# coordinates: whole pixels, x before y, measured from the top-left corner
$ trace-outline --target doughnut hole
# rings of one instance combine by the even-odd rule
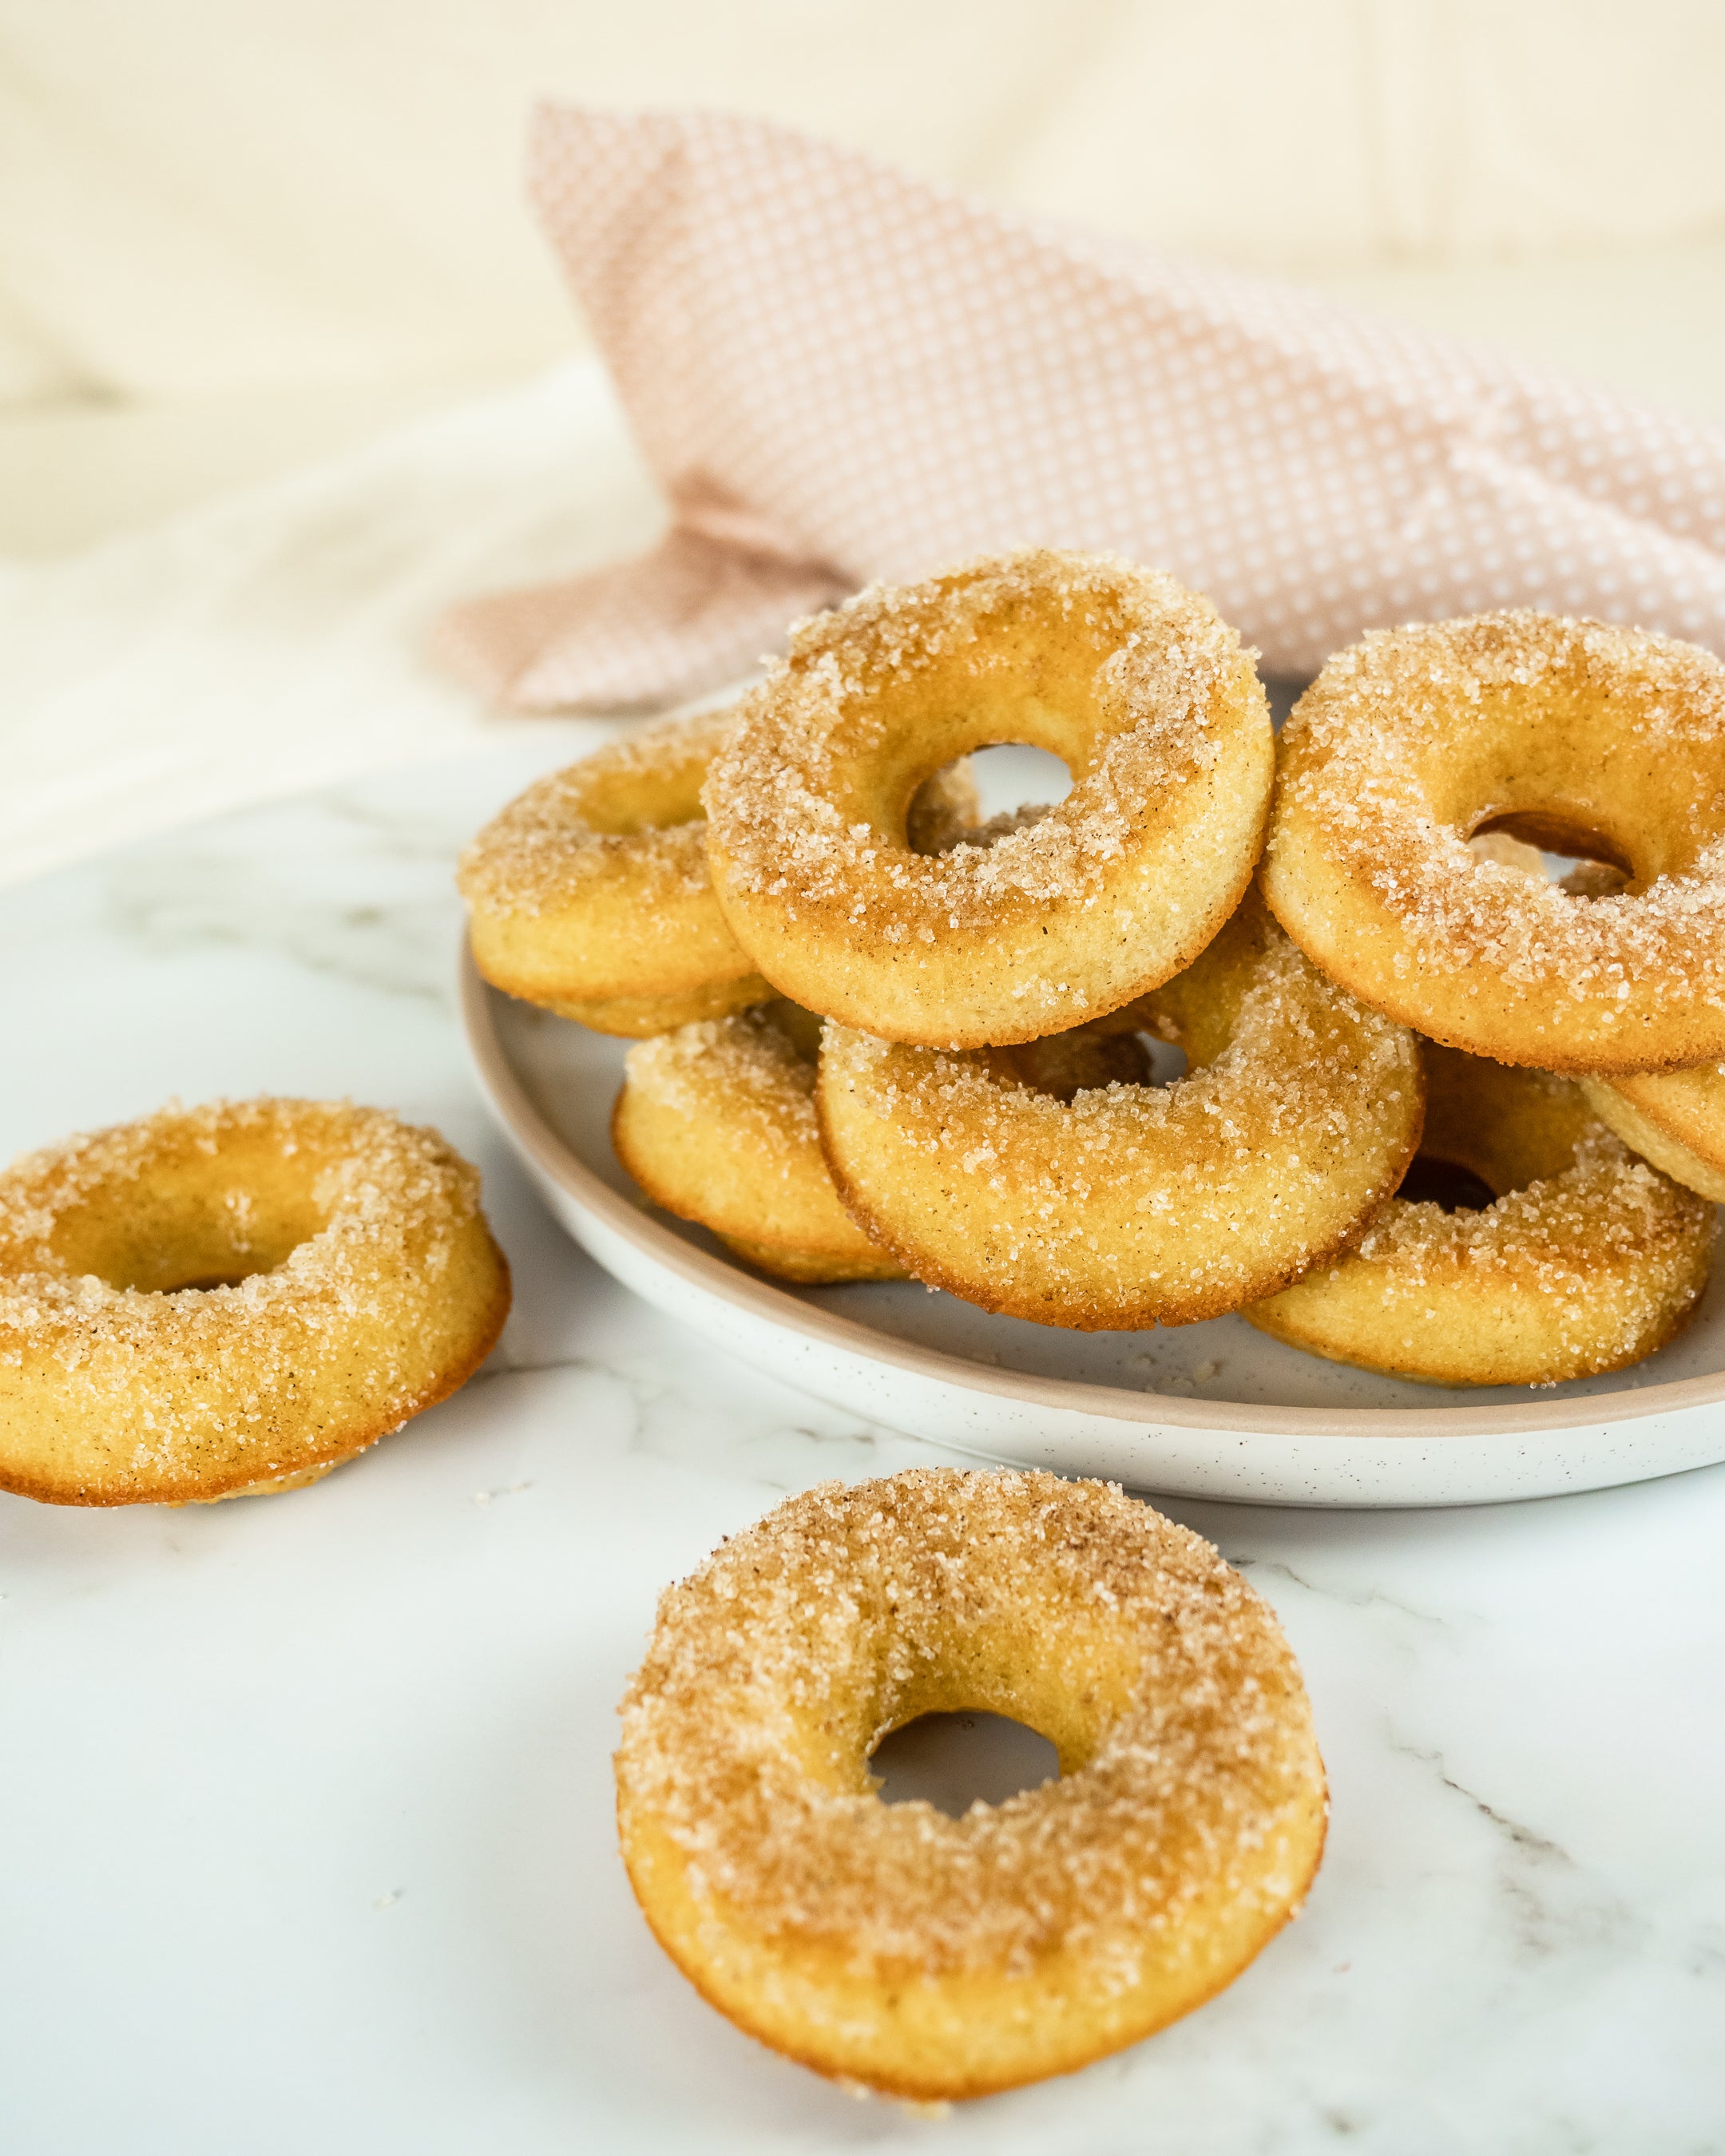
[[[1058,1775],[1068,1777],[1088,1765],[1131,1704],[1142,1671],[1103,1609],[1070,1613],[1058,1642],[1050,1641],[1029,1614],[991,1609],[987,1625],[976,1625],[960,1608],[942,1610],[918,1635],[914,1651],[901,1659],[853,1667],[842,1697],[828,1691],[818,1704],[792,1715],[788,1733],[805,1772],[834,1791],[875,1791],[876,1750],[892,1733],[930,1717],[991,1717],[1018,1724],[1053,1748]]]
[[[1482,1207],[1533,1182],[1555,1178],[1573,1165],[1578,1145],[1594,1119],[1579,1088],[1427,1043],[1421,1044],[1428,1078],[1426,1116],[1421,1145],[1399,1194],[1412,1202],[1437,1202],[1448,1212]],[[1430,1179],[1437,1188],[1420,1189],[1420,1179]]]
[[[1073,783],[1072,771],[1062,758],[1045,747],[1021,742],[1000,742],[988,745],[973,752],[968,759],[970,773],[978,792],[983,819],[988,819],[1055,805],[1069,794]]]
[[[882,729],[872,695],[853,689],[840,698],[823,759],[822,788],[845,827],[866,824],[886,844],[903,847],[908,806],[919,787],[959,758],[978,756],[993,786],[1046,790],[1056,800],[1092,771],[1121,727],[1121,693],[1109,666],[1120,648],[1125,624],[1117,595],[1050,641],[1046,606],[1023,600],[995,611],[985,646],[969,638],[932,643],[914,666],[876,659],[891,675],[893,724]],[[1251,685],[1258,708],[1264,709],[1254,675]]]
[[[983,1052],[999,1074],[1011,1078],[1036,1091],[1069,1104],[1079,1093],[1118,1084],[1143,1084],[1150,1080],[1149,1058],[1137,1033],[1112,1029],[1106,1020],[1034,1041]]]
[[[922,1800],[953,1819],[962,1817],[976,1802],[992,1806],[1059,1778],[1058,1754],[1050,1741],[1025,1724],[997,1714],[975,1712],[927,1713],[891,1731],[875,1746],[869,1762],[882,1802],[890,1804]]]
[[[704,820],[700,793],[706,777],[706,760],[695,753],[655,762],[644,759],[612,778],[610,783],[589,787],[583,798],[583,816],[593,829],[608,836],[632,839],[654,831],[675,829]]]
[[[1492,1204],[1499,1194],[1467,1168],[1422,1151],[1412,1162],[1395,1195],[1409,1204],[1435,1203],[1446,1213],[1482,1209]]]
[[[1661,875],[1681,874],[1694,866],[1705,843],[1693,815],[1696,776],[1688,758],[1660,745],[1651,728],[1634,732],[1609,698],[1588,695],[1585,684],[1572,682],[1543,695],[1486,697],[1476,714],[1457,714],[1440,752],[1435,742],[1417,761],[1435,815],[1467,835],[1504,833],[1544,852],[1607,862],[1644,886]]]
[[[906,806],[904,843],[913,853],[942,853],[962,843],[985,848],[1037,821],[1070,792],[1073,774],[1061,759],[1042,749],[1023,744],[993,744],[947,763],[916,786]]]
[[[1158,1088],[1169,1087],[1188,1075],[1190,1060],[1183,1046],[1141,1029],[1133,1035],[1143,1050],[1150,1068],[1140,1082]]]
[[[1547,850],[1516,835],[1510,830],[1494,827],[1476,831],[1466,842],[1476,857],[1517,869],[1532,880],[1553,882],[1570,897],[1589,900],[1624,892],[1630,880],[1628,870],[1599,855],[1599,842],[1568,831],[1563,835],[1567,844],[1594,845],[1595,852]]]
[[[1003,681],[980,682],[975,707],[960,714],[948,708],[930,708],[926,726],[911,730],[887,752],[875,744],[872,757],[855,753],[844,758],[834,773],[834,798],[847,823],[865,820],[891,844],[903,844],[907,812],[920,788],[963,767],[978,791],[983,822],[1000,826],[994,835],[1063,801],[1097,759],[1108,740],[1099,711],[1077,694],[1059,706],[1014,692]],[[931,743],[945,751],[937,764],[928,761]]]
[[[1558,814],[1538,810],[1490,816],[1476,824],[1469,834],[1470,846],[1487,857],[1512,861],[1527,873],[1556,882],[1573,896],[1589,899],[1615,894],[1637,884],[1636,871],[1630,848],[1594,827]],[[1504,839],[1517,842],[1513,849],[1502,845]]]
[[[983,1051],[997,1071],[1069,1105],[1079,1092],[1122,1084],[1159,1088],[1173,1085],[1188,1073],[1189,1060],[1184,1049],[1130,1023],[1130,1010],[1123,1024],[1118,1014],[1036,1041]]]
[[[952,1771],[944,1778],[953,1795],[990,1759],[995,1794],[973,1790],[990,1804],[1087,1765],[1130,1702],[1139,1672],[1105,1622],[1076,1622],[1055,1647],[1032,1630],[996,1619],[985,1629],[974,1628],[956,1610],[946,1613],[907,1668],[879,1670],[875,1685],[860,1686],[854,1702],[855,1721],[829,1763],[840,1783],[860,1773],[865,1786],[873,1788],[878,1775],[887,1802],[901,1802],[924,1792],[896,1786],[903,1748],[914,1761],[925,1747],[937,1774],[944,1757]],[[1012,1773],[1034,1767],[1031,1780],[1002,1788]]]
[[[271,1271],[327,1224],[328,1214],[315,1192],[316,1163],[260,1146],[226,1152],[219,1163],[198,1156],[183,1162],[152,1163],[148,1182],[134,1186],[121,1211],[108,1192],[100,1201],[67,1209],[49,1238],[54,1257],[73,1276],[93,1275],[114,1289],[163,1294],[234,1286],[254,1275]]]

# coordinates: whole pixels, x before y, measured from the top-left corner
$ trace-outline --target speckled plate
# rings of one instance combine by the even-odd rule
[[[1538,1496],[1664,1476],[1725,1459],[1725,1268],[1716,1276],[1698,1317],[1680,1340],[1630,1372],[1540,1389],[1491,1389],[1464,1394],[1407,1383],[1330,1363],[1266,1338],[1236,1317],[1146,1333],[1075,1333],[992,1314],[909,1282],[798,1289],[752,1274],[704,1231],[649,1208],[612,1152],[608,1125],[626,1046],[489,989],[463,951],[461,1007],[477,1078],[510,1141],[560,1221],[601,1265],[651,1302],[761,1368],[889,1424],[993,1458],[1118,1478],[1136,1487],[1184,1496],[1309,1506],[1460,1505]]]

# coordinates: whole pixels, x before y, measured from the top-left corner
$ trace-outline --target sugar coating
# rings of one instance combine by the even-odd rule
[[[1108,869],[1133,845],[1146,808],[1216,766],[1218,703],[1242,663],[1239,640],[1214,612],[1168,578],[1117,558],[1034,550],[963,564],[931,586],[873,586],[793,630],[788,654],[743,701],[741,726],[711,766],[704,795],[737,888],[799,906],[845,908],[859,929],[894,942],[987,926],[1012,911],[1099,898]],[[938,668],[985,682],[998,668],[991,636],[999,622],[1033,607],[1046,619],[1048,635],[1112,645],[1091,681],[1108,737],[1064,801],[1032,819],[1002,820],[934,857],[919,856],[871,823],[848,821],[834,798],[839,735],[846,762],[889,746],[900,723],[893,694]]]
[[[899,1267],[855,1224],[839,1201],[822,1152],[813,1098],[821,1023],[809,1014],[778,999],[726,1019],[695,1024],[638,1045],[629,1055],[612,1122],[612,1143],[619,1160],[657,1204],[711,1229],[752,1265],[778,1277],[811,1282],[900,1277]]]
[[[817,1063],[800,1049],[766,1006],[732,1017],[696,1023],[636,1044],[625,1056],[626,1082],[694,1123],[720,1115],[745,1135],[763,1177],[788,1179],[804,1171],[811,1147],[819,1152],[819,1130],[814,1101]]]
[[[1360,1099],[1410,1070],[1405,1030],[1374,1013],[1360,1013],[1361,1054],[1338,1086],[1341,1072],[1317,1053],[1322,1045],[1311,1011],[1311,983],[1297,957],[1279,939],[1244,1004],[1229,1048],[1212,1063],[1164,1087],[1117,1083],[1077,1093],[1068,1103],[1022,1086],[1003,1085],[985,1055],[922,1050],[896,1053],[892,1044],[835,1027],[829,1050],[861,1080],[879,1073],[876,1102],[906,1145],[930,1157],[947,1155],[961,1138],[967,1149],[962,1169],[992,1179],[1009,1134],[1027,1119],[1047,1132],[1061,1131],[1099,1181],[1113,1181],[1140,1158],[1146,1142],[1199,1115],[1213,1160],[1249,1178],[1236,1188],[1232,1177],[1208,1201],[1232,1213],[1250,1187],[1264,1142],[1317,1128],[1344,1142],[1356,1129]],[[1050,1178],[1041,1212],[1047,1219],[1091,1194]],[[1194,1189],[1205,1183],[1211,1160],[1194,1157],[1177,1173]],[[1172,1198],[1149,1201],[1145,1209],[1167,1210]]]
[[[1117,1082],[1077,1091],[1068,1101],[1030,1090],[992,1055],[906,1048],[829,1024],[824,1047],[829,1147],[847,1195],[911,1268],[973,1300],[1050,1322],[1109,1324],[1190,1322],[1262,1294],[1335,1249],[1396,1185],[1417,1136],[1420,1084],[1412,1036],[1322,977],[1253,903],[1189,973],[1132,1009],[1143,1024],[1189,1047],[1190,1074],[1165,1088]]]
[[[909,1977],[968,1972],[1019,1976],[1056,1953],[1085,1957],[1106,1989],[1127,1990],[1148,1964],[1181,1955],[1183,1928],[1217,1902],[1260,1913],[1267,1930],[1299,1906],[1317,1852],[1298,1843],[1297,1823],[1322,1804],[1323,1782],[1302,1683],[1271,1611],[1209,1543],[1101,1482],[926,1468],[850,1487],[828,1482],[782,1505],[664,1595],[645,1659],[625,1693],[617,1770],[623,1820],[649,1815],[670,1836],[715,1920],[798,1948],[834,1948],[847,1965]],[[886,1806],[870,1790],[865,1760],[881,1736],[934,1704],[1012,1709],[1013,1671],[1029,1652],[1029,1684],[1065,1684],[1091,1722],[1058,1781],[952,1820],[922,1801]]]
[[[1611,625],[1520,611],[1374,633],[1330,660],[1283,732],[1284,776],[1269,843],[1271,901],[1302,942],[1273,873],[1292,839],[1292,811],[1343,877],[1360,883],[1402,926],[1408,946],[1395,954],[1395,975],[1413,987],[1420,974],[1494,976],[1514,986],[1554,988],[1574,999],[1637,1000],[1656,1009],[1690,1001],[1698,979],[1725,983],[1725,666],[1700,648]],[[1693,773],[1682,867],[1629,891],[1604,889],[1609,876],[1580,875],[1568,889],[1523,875],[1513,860],[1488,858],[1433,812],[1430,773],[1463,752],[1458,742],[1496,696],[1579,686],[1610,708],[1617,735],[1652,763]]]
[[[706,830],[696,798],[702,769],[736,725],[737,706],[727,706],[717,711],[651,725],[534,783],[483,827],[459,858],[457,885],[470,904],[502,914],[530,917],[570,901],[585,884],[614,874],[625,860],[639,873],[648,868],[662,881],[666,893],[698,891],[706,885]],[[659,800],[667,785],[687,797],[667,809]]]
[[[285,1466],[281,1447],[303,1440],[307,1399],[327,1380],[341,1399],[398,1421],[427,1402],[426,1355],[445,1332],[454,1355],[478,1332],[488,1347],[507,1306],[507,1277],[479,1215],[479,1175],[434,1132],[367,1106],[267,1098],[178,1107],[24,1155],[0,1177],[0,1393],[26,1384],[64,1433],[95,1433],[107,1447],[113,1474],[148,1483],[218,1455],[254,1455],[259,1477]],[[281,1192],[310,1231],[276,1263],[229,1285],[162,1291],[119,1284],[68,1260],[66,1239],[88,1259],[110,1241],[117,1250],[166,1183],[193,1193],[218,1223],[223,1247],[239,1259],[279,1240]],[[260,1163],[277,1194],[260,1204],[255,1183]],[[475,1247],[487,1255],[482,1281],[471,1278]]]
[[[1507,1193],[1486,1208],[1449,1213],[1435,1204],[1391,1200],[1367,1229],[1356,1248],[1363,1259],[1394,1262],[1399,1281],[1411,1289],[1423,1289],[1461,1268],[1526,1280],[1539,1291],[1575,1297],[1579,1315],[1602,1261],[1646,1260],[1710,1224],[1705,1204],[1640,1159],[1610,1132],[1599,1126],[1581,1137],[1571,1168]]]
[[[1502,1194],[1488,1206],[1448,1212],[1435,1203],[1394,1199],[1383,1208],[1348,1255],[1245,1315],[1264,1330],[1336,1358],[1445,1383],[1545,1383],[1625,1367],[1663,1345],[1690,1316],[1707,1282],[1715,1226],[1713,1208],[1638,1157],[1589,1111],[1580,1087],[1563,1078],[1428,1048],[1431,1089],[1426,1142],[1435,1157],[1468,1168]]]

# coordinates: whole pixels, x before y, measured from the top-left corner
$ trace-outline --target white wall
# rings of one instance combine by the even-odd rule
[[[0,404],[14,409],[504,372],[566,351],[578,334],[519,195],[524,116],[539,94],[618,104],[711,103],[778,115],[976,190],[1253,265],[1327,274],[1725,232],[1725,6],[1717,0],[0,0]]]

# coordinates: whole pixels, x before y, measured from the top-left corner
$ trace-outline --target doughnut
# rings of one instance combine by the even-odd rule
[[[1285,727],[1263,884],[1272,911],[1310,958],[1365,1001],[1442,1043],[1511,1065],[1618,1076],[1725,1059],[1725,665],[1698,648],[1643,632],[1522,611],[1376,632],[1329,661]],[[1469,851],[1470,836],[1491,828],[1561,852],[1593,856],[1627,875],[1625,888],[1594,896],[1533,879]]]
[[[536,782],[485,825],[462,856],[457,882],[469,906],[470,941],[477,969],[493,985],[600,1032],[639,1038],[745,1009],[772,995],[731,932],[711,890],[699,793],[711,757],[737,722],[734,706],[651,727]],[[911,841],[932,851],[952,842],[977,814],[975,788],[963,766],[944,773],[911,804]]]
[[[23,1157],[0,1177],[0,1487],[49,1502],[92,1506],[198,1501],[283,1489],[315,1479],[458,1389],[495,1344],[510,1307],[509,1271],[479,1209],[479,1175],[433,1132],[352,1104],[264,1098],[161,1112]]]
[[[828,1023],[817,1096],[826,1154],[841,1197],[862,1226],[918,1278],[990,1310],[1076,1329],[1127,1329],[1208,1319],[1270,1292],[1336,1251],[1396,1188],[1420,1137],[1422,1087],[1413,1037],[1325,979],[1276,927],[1254,893],[1197,963],[1131,1013],[1188,1050],[1189,1075],[1162,1089],[1117,1081],[1079,1092],[1066,1103],[1033,1088],[999,1050],[954,1053],[890,1043]]]
[[[1321,1861],[1327,1815],[1325,1775],[1298,1667],[1269,1607],[1208,1543],[1107,1485],[1038,1474],[921,1469],[849,1487],[829,1482],[783,1503],[664,1595],[644,1663],[628,1686],[616,1765],[619,1835],[630,1884],[656,1939],[707,2001],[762,2042],[830,2077],[916,2102],[973,2097],[1076,2069],[1150,2034],[1217,1994],[1298,1911]],[[881,1803],[868,1766],[880,1738],[927,1712],[969,1710],[1008,1715],[1039,1731],[1057,1748],[1060,1779],[952,1820],[925,1802]]]
[[[874,588],[793,631],[788,654],[743,701],[739,725],[713,757],[704,793],[712,882],[735,936],[779,993],[854,1029],[898,1042],[951,1049],[1020,1043],[1069,1029],[1122,1006],[1189,964],[1235,909],[1260,850],[1275,760],[1271,716],[1249,653],[1209,604],[1163,576],[1110,557],[1038,551],[976,562],[914,586]],[[964,844],[921,858],[906,846],[906,806],[927,778],[965,752],[999,742],[1029,742],[1064,759],[1075,779],[1066,799],[988,844]]]
[[[762,1271],[800,1282],[902,1278],[902,1270],[854,1222],[838,1199],[822,1154],[814,1101],[820,1021],[788,1004],[776,1001],[734,1016],[698,1023],[631,1047],[612,1119],[613,1150],[638,1184],[664,1209],[706,1225],[737,1254]]]
[[[1428,1112],[1420,1157],[1476,1177],[1496,1202],[1455,1212],[1400,1197],[1382,1210],[1353,1252],[1241,1313],[1259,1329],[1309,1353],[1428,1383],[1538,1386],[1625,1368],[1666,1344],[1692,1316],[1707,1279],[1715,1221],[1711,1207],[1639,1159],[1592,1114],[1578,1083],[1427,1045]]]
[[[1725,1065],[1707,1065],[1684,1070],[1612,1080],[1582,1075],[1577,1081],[1593,1113],[1631,1148],[1674,1179],[1714,1202],[1725,1201]],[[1622,889],[1626,878],[1607,864],[1582,861],[1559,881],[1559,889],[1584,896],[1609,896]],[[1500,833],[1471,840],[1472,849],[1505,861],[1543,880],[1545,871],[1538,851]]]
[[[614,1151],[635,1181],[663,1209],[706,1225],[736,1254],[760,1270],[801,1283],[905,1278],[904,1270],[862,1231],[839,1199],[821,1148],[814,1099],[822,1021],[796,1006],[778,998],[747,1013],[682,1029],[631,1048],[611,1121]],[[1019,1048],[995,1051],[1027,1085],[1066,1101],[1084,1086],[1136,1081],[1148,1075],[1148,1059],[1134,1037],[1100,1024]]]
[[[745,1007],[770,993],[727,928],[708,879],[699,793],[711,754],[735,723],[732,707],[653,726],[536,781],[483,828],[461,858],[457,882],[468,904],[474,960],[484,978],[501,989],[603,1032],[639,1036]]]
[[[1686,1187],[1715,1202],[1725,1202],[1725,1064],[1711,1064],[1685,1070],[1613,1080],[1584,1076],[1579,1081],[1592,1112],[1634,1151]]]

